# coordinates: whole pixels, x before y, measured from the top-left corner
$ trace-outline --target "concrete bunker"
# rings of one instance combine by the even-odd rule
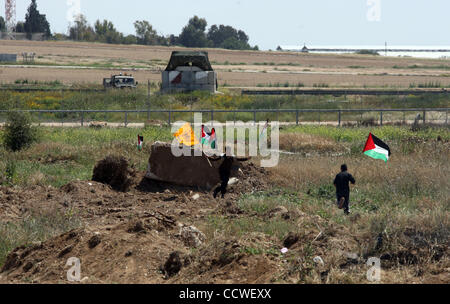
[[[146,178],[153,180],[165,182],[183,186],[198,187],[210,190],[220,182],[219,171],[219,167],[223,161],[209,162],[203,151],[196,150],[198,156],[194,156],[195,148],[191,148],[191,156],[184,156],[178,157],[174,156],[171,149],[172,145],[169,143],[156,142],[152,146]],[[240,167],[239,162],[236,161],[233,167],[231,177],[237,177]]]
[[[197,90],[204,91],[208,91],[212,93],[216,92],[218,86],[217,77],[217,73],[213,70],[208,57],[208,53],[203,51],[194,52],[192,51],[174,51],[171,56],[169,63],[165,71],[162,72],[162,92],[165,93],[188,92]]]

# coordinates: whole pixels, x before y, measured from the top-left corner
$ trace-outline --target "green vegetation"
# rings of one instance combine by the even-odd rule
[[[93,26],[89,25],[88,21],[84,15],[79,15],[76,19],[73,26],[69,28],[69,35],[59,34],[55,35],[53,39],[63,40],[68,39],[78,41],[99,42],[117,44],[164,45],[162,46],[176,45],[188,47],[210,47],[240,50],[258,50],[258,46],[252,47],[248,44],[249,39],[248,35],[242,30],[237,30],[230,26],[220,25],[212,25],[206,33],[207,22],[206,19],[195,16],[191,18],[178,37],[173,34],[165,36],[159,35],[150,23],[145,20],[139,20],[134,22],[136,35],[125,35],[117,30],[112,22],[107,20],[97,20]]]
[[[390,108],[394,109],[403,108],[423,108],[448,107],[449,97],[445,95],[395,96],[335,96],[255,96],[227,94],[221,95],[213,95],[203,92],[195,92],[187,94],[163,95],[151,94],[151,109],[191,109],[223,109],[329,109]],[[16,84],[25,83],[36,89],[42,88],[43,91],[19,92],[7,89],[15,86],[4,86],[5,90],[0,90],[0,110],[9,110],[13,109],[32,110],[76,109],[85,110],[146,110],[148,106],[147,86],[142,86],[136,90],[111,90],[95,92],[85,92],[81,89],[99,89],[99,86],[83,86],[65,87],[58,80],[47,82],[33,82],[27,79],[17,79]],[[259,84],[260,87],[304,87],[303,83],[292,84],[288,83],[270,83],[268,84]],[[155,82],[150,85],[153,92],[158,90],[160,84]],[[65,88],[70,89],[80,89],[82,91],[58,91]],[[47,91],[43,90],[53,86],[57,90]],[[315,87],[327,87],[317,83]]]
[[[377,56],[381,55],[376,51],[372,50],[361,50],[354,53],[357,53],[355,54],[364,55],[373,55]]]
[[[209,30],[207,36],[208,40],[211,41],[214,47],[219,48],[242,50],[252,49],[248,43],[249,37],[245,32],[241,30],[237,30],[230,26],[226,26],[222,25],[218,26],[213,24]]]
[[[2,15],[1,17],[0,15],[0,32],[2,32],[6,31],[6,25],[5,20]]]
[[[235,217],[215,215],[208,218],[208,234],[220,233],[227,239],[234,237],[243,237],[257,233],[284,240],[289,232],[299,233],[301,241],[294,250],[301,250],[301,254],[296,251],[295,256],[287,254],[285,260],[301,258],[305,261],[319,255],[326,258],[330,269],[329,282],[343,282],[341,277],[333,278],[333,271],[340,272],[339,250],[350,250],[360,256],[381,256],[384,252],[396,253],[405,250],[418,256],[420,268],[443,267],[433,260],[437,249],[446,248],[449,235],[449,183],[448,146],[450,138],[450,128],[428,128],[415,132],[406,127],[344,128],[306,126],[283,129],[281,141],[292,141],[292,135],[300,134],[299,143],[309,150],[310,156],[298,155],[282,156],[278,166],[271,170],[271,190],[242,195],[236,204],[243,212],[243,216]],[[352,187],[351,202],[352,216],[347,217],[335,205],[335,190],[331,183],[341,163],[346,163],[358,182]],[[393,152],[391,160],[387,163],[367,158],[361,152],[369,131],[375,133],[389,144]],[[280,247],[268,248],[256,243],[246,250],[253,255],[268,255],[273,248],[279,254]],[[289,218],[271,216],[271,211],[281,207],[287,208]],[[313,271],[303,274],[298,282],[310,282],[315,280]],[[358,282],[357,272],[350,275],[351,270],[346,269],[349,282]],[[328,147],[329,152],[336,153],[335,148],[342,152],[335,156],[327,156],[326,152],[317,154]],[[321,233],[325,237],[326,247],[321,241],[313,242]],[[302,263],[295,273],[309,268]],[[383,242],[375,246],[378,238],[383,238]],[[325,139],[331,143],[323,147]],[[358,240],[356,244],[350,245],[352,240]]]
[[[320,83],[316,84],[313,84],[313,87],[316,88],[328,88],[329,86],[328,84],[324,83]]]
[[[416,85],[415,83],[410,84],[409,87],[412,88],[443,88],[442,84],[439,82],[429,82],[425,83],[420,83]]]
[[[428,69],[445,70],[450,70],[450,66],[446,65],[432,65],[434,66],[420,65],[414,64],[415,65],[405,66],[394,65],[393,68],[396,69]]]
[[[121,155],[131,159],[136,165],[139,170],[146,170],[151,143],[158,140],[168,141],[172,139],[169,128],[148,127],[142,130],[128,129],[124,128],[116,129],[101,129],[101,130],[86,128],[63,129],[51,128],[40,128],[40,141],[28,149],[17,152],[12,152],[4,148],[0,148],[0,183],[24,186],[31,184],[61,186],[75,179],[87,180],[91,179],[93,168],[96,162],[112,151],[116,151]],[[142,153],[137,150],[137,133],[145,137],[146,147]],[[2,137],[5,131],[0,131]]]
[[[279,88],[283,87],[287,88],[288,87],[292,87],[296,88],[305,87],[305,85],[304,84],[300,82],[296,84],[292,84],[288,82],[283,83],[279,83],[280,82],[276,83],[267,83],[265,84],[261,83],[257,84],[257,87],[272,87]]]
[[[402,250],[420,250],[421,267],[433,267],[434,250],[446,245],[449,235],[448,175],[449,176],[448,148],[450,132],[448,127],[423,127],[415,131],[408,127],[391,126],[368,128],[340,128],[320,126],[285,127],[282,131],[281,142],[297,140],[309,154],[282,156],[278,167],[270,169],[267,182],[272,186],[267,190],[244,194],[236,201],[236,206],[243,212],[237,217],[215,212],[208,215],[198,226],[212,240],[219,236],[228,240],[237,238],[243,242],[240,252],[251,255],[280,257],[280,244],[290,232],[299,233],[301,241],[296,245],[295,258],[289,253],[282,258],[288,261],[285,267],[296,267],[295,259],[300,258],[307,262],[317,255],[325,257],[330,268],[329,282],[340,282],[342,278],[333,274],[340,270],[340,250],[350,250],[361,256],[379,256],[385,252],[396,253]],[[150,145],[156,140],[168,141],[172,139],[169,128],[148,127],[144,129],[99,129],[77,128],[69,129],[41,128],[42,140],[26,150],[15,152],[0,148],[0,181],[9,186],[13,185],[17,188],[35,185],[59,187],[76,179],[91,180],[94,163],[112,153],[125,156],[141,171],[146,171]],[[0,224],[0,266],[11,249],[21,245],[29,245],[80,226],[76,210],[71,209],[64,214],[53,212],[32,215],[17,222]],[[352,188],[351,205],[353,214],[358,214],[359,218],[344,216],[343,212],[335,207],[332,180],[342,163],[347,163],[351,173],[357,178],[357,185]],[[369,159],[360,152],[369,132],[376,134],[390,145],[393,153],[389,163]],[[314,280],[314,271],[308,270],[315,265],[300,265],[295,272],[300,273],[299,282],[310,282]],[[137,133],[145,135],[145,149],[140,153],[136,147],[136,137]],[[282,205],[288,212],[288,217],[274,216],[272,211]],[[375,249],[373,245],[381,234],[384,239],[383,244]],[[348,273],[350,282],[358,282],[358,276],[354,273]],[[321,232],[324,239],[314,242]],[[327,156],[326,152],[339,153],[333,156]]]
[[[292,133],[299,133],[315,135],[331,139],[338,142],[359,142],[363,145],[370,131],[375,134],[380,138],[384,138],[386,140],[391,140],[402,141],[426,139],[427,140],[434,140],[438,138],[438,136],[445,140],[450,140],[450,128],[445,126],[441,127],[434,127],[430,126],[421,128],[415,132],[412,128],[397,126],[369,127],[356,127],[338,128],[327,126],[294,126],[285,128],[283,132]]]
[[[108,20],[97,20],[92,27],[85,16],[81,14],[76,17],[73,24],[68,31],[68,35],[61,33],[56,33],[52,36],[50,29],[50,25],[46,18],[46,14],[40,14],[37,8],[37,0],[31,0],[24,22],[18,20],[15,31],[19,33],[27,33],[27,37],[31,38],[32,33],[44,33],[46,38],[58,40],[68,40],[94,42],[99,42],[113,44],[123,44],[160,45],[164,46],[175,45],[190,47],[210,47],[240,50],[258,50],[258,46],[252,47],[248,43],[249,37],[244,31],[236,29],[230,26],[220,25],[212,25],[206,33],[207,20],[194,15],[188,23],[177,37],[173,34],[165,36],[159,34],[147,20],[138,20],[134,22],[136,35],[125,35],[117,30],[112,22]],[[0,31],[5,31],[6,27],[4,18],[0,16]]]
[[[51,37],[50,25],[46,18],[46,14],[40,14],[37,8],[36,0],[31,0],[31,4],[28,8],[27,13],[25,17],[24,29],[30,39],[33,33],[44,33],[47,38]]]
[[[3,265],[8,254],[14,249],[20,246],[29,246],[38,242],[42,242],[50,238],[61,234],[76,228],[81,227],[82,223],[76,214],[67,212],[65,215],[58,211],[44,213],[42,214],[33,214],[15,223],[7,222],[0,222],[0,265]]]
[[[397,96],[342,96],[338,97],[330,96],[255,96],[227,94],[221,95],[213,95],[203,92],[196,92],[188,94],[162,95],[155,94],[150,97],[150,109],[155,110],[230,110],[277,109],[368,109],[431,108],[448,107],[449,97],[445,95]],[[74,91],[63,91],[65,90],[20,92],[4,90],[0,90],[0,110],[145,110],[149,109],[149,101],[146,87],[141,87],[136,90],[83,91],[83,87],[73,87]],[[80,113],[59,113],[55,114],[47,113],[38,114],[33,112],[34,121],[47,122],[80,122],[82,118]],[[86,113],[83,118],[84,122],[95,121],[124,122],[125,118],[123,113]],[[347,121],[373,122],[378,122],[381,114],[376,112],[362,114],[357,112],[342,114],[341,118],[343,123]],[[300,122],[307,121],[338,121],[338,115],[335,111],[328,113],[300,113],[299,118]],[[292,122],[296,122],[296,113],[273,113],[257,113],[256,120],[263,120],[267,119]],[[219,121],[234,120],[250,121],[254,119],[253,113],[214,113],[214,119]],[[423,114],[420,112],[386,113],[383,119],[385,123],[392,121],[414,120],[417,114]],[[147,113],[129,113],[126,120],[130,123],[143,123],[147,121]],[[37,83],[29,86],[34,88],[65,89],[56,81],[45,83]],[[192,121],[191,113],[172,113],[171,122],[179,120]],[[427,121],[439,120],[444,122],[446,118],[445,112],[427,114]],[[169,118],[168,113],[151,113],[150,119],[167,122]],[[297,88],[302,87],[302,83],[294,85],[287,83],[266,85]],[[152,91],[158,90],[159,83],[152,83]],[[0,113],[0,121],[5,120],[4,113]],[[209,115],[205,114],[204,119],[209,121]],[[89,85],[86,89],[99,88]],[[25,79],[16,82],[30,82]],[[260,87],[266,86],[260,83]]]
[[[32,127],[31,120],[28,114],[20,112],[9,112],[3,134],[3,140],[4,146],[8,149],[12,151],[19,151],[30,146],[30,145],[38,140],[38,135],[36,127]]]

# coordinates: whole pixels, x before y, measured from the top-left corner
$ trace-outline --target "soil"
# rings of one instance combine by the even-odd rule
[[[190,265],[190,249],[185,246],[180,236],[180,226],[191,225],[201,220],[211,213],[224,212],[221,207],[225,200],[214,200],[211,193],[191,187],[176,186],[160,182],[150,181],[144,177],[144,172],[136,173],[129,192],[118,192],[108,185],[92,181],[74,181],[60,188],[35,186],[23,189],[4,187],[0,187],[0,221],[14,223],[34,213],[59,212],[63,214],[69,210],[75,210],[75,214],[83,220],[83,227],[50,239],[45,242],[17,248],[10,253],[0,272],[0,283],[20,283],[29,282],[48,283],[67,282],[66,274],[70,267],[64,266],[70,257],[80,258],[84,282],[92,283],[163,283],[177,274],[181,268]],[[267,185],[263,181],[266,173],[252,164],[243,165],[243,172],[239,176],[241,182],[231,186],[226,200],[235,201],[241,193],[264,189]],[[193,194],[198,194],[200,198],[193,200]]]
[[[270,191],[270,173],[250,163],[244,163],[238,177],[239,183],[232,185],[225,199],[213,199],[211,192],[191,187],[176,186],[144,179],[144,172],[138,172],[134,175],[128,192],[118,192],[108,185],[91,181],[74,181],[60,188],[36,186],[26,188],[0,187],[0,222],[16,223],[33,213],[60,212],[64,214],[71,210],[84,223],[81,227],[41,242],[36,242],[14,249],[8,256],[0,272],[0,283],[68,283],[67,274],[71,267],[66,264],[71,257],[79,258],[81,265],[81,284],[106,283],[153,284],[180,283],[217,284],[239,283],[243,284],[288,283],[297,283],[306,272],[315,274],[315,283],[328,283],[335,274],[328,268],[331,262],[340,265],[343,273],[366,274],[367,268],[364,258],[346,252],[357,252],[361,241],[349,233],[347,227],[329,222],[318,216],[309,215],[297,210],[287,213],[277,209],[259,216],[264,220],[275,218],[293,223],[299,228],[280,239],[261,233],[252,233],[238,237],[226,237],[218,231],[212,232],[204,231],[207,239],[197,248],[187,247],[181,233],[183,227],[194,226],[201,230],[205,228],[209,217],[219,215],[232,219],[259,215],[246,213],[236,203],[242,194],[265,190]],[[407,250],[384,255],[384,260],[390,263],[383,273],[389,282],[415,283],[419,282],[450,283],[448,268],[436,268],[433,273],[419,269],[420,252]],[[409,280],[399,279],[398,263],[407,271],[416,273]],[[441,248],[436,258],[436,262],[448,255],[448,248]],[[322,257],[326,266],[314,265],[312,260],[316,255]],[[288,247],[289,251],[285,255],[274,249]],[[263,253],[255,253],[251,248],[259,248]],[[310,247],[314,245],[314,255],[311,256]],[[199,198],[193,199],[197,193]]]

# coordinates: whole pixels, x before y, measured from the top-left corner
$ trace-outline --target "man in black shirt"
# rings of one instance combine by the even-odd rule
[[[220,191],[223,199],[227,191],[227,188],[230,177],[233,164],[234,160],[241,161],[247,161],[251,159],[251,157],[247,158],[240,158],[232,156],[231,148],[227,147],[226,149],[226,153],[219,157],[209,157],[207,156],[210,160],[215,161],[223,160],[223,161],[219,168],[219,174],[221,181],[221,185],[216,188],[214,192],[214,197],[215,199]]]
[[[341,172],[336,177],[334,181],[334,186],[336,187],[337,201],[339,209],[344,209],[345,214],[348,215],[349,213],[349,202],[350,190],[349,183],[355,184],[355,180],[351,174],[347,172],[347,165],[341,165]]]

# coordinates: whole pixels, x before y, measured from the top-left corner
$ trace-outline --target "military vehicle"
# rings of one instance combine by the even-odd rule
[[[111,78],[104,78],[103,81],[103,86],[106,88],[136,88],[138,84],[138,82],[134,80],[136,79],[130,74],[124,74],[120,73],[119,75],[112,75]]]

